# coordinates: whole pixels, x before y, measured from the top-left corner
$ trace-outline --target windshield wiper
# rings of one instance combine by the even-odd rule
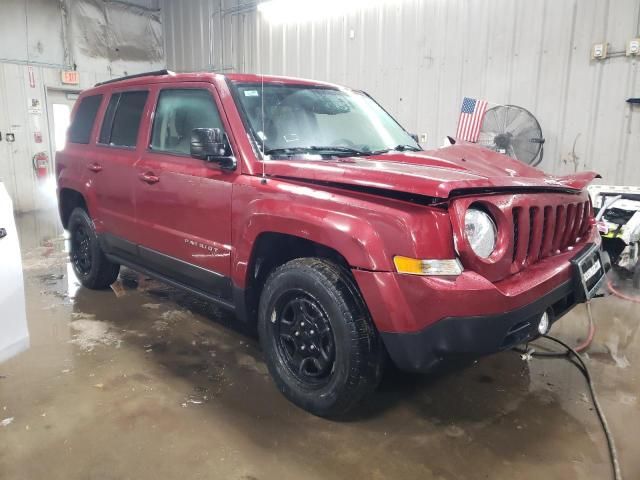
[[[395,147],[373,151],[356,149],[351,147],[341,146],[314,146],[300,147],[278,148],[269,149],[264,152],[267,155],[279,154],[286,155],[292,155],[304,153],[310,153],[325,154],[329,155],[338,153],[355,156],[366,156],[377,155],[393,151],[397,151],[401,152],[406,151],[422,151],[421,148],[411,145],[398,145]]]
[[[267,155],[278,154],[289,154],[304,153],[308,152],[308,148],[304,147],[291,147],[287,148],[280,148],[266,149],[263,153]]]
[[[418,147],[411,145],[397,145],[396,147],[385,149],[378,150],[368,153],[371,155],[377,155],[390,152],[393,151],[397,151],[401,152],[406,151],[413,151],[415,152],[422,151],[422,149]]]
[[[370,152],[357,149],[349,147],[341,146],[311,146],[310,149],[315,152],[324,151],[344,153],[355,155],[366,155],[370,154]]]
[[[268,155],[279,154],[290,155],[302,153],[315,153],[322,154],[323,152],[327,154],[333,154],[337,153],[351,155],[369,155],[371,152],[364,151],[349,147],[337,146],[310,146],[306,147],[275,148],[266,150],[264,153]]]

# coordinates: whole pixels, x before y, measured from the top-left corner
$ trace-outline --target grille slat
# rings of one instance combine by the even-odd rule
[[[519,239],[519,225],[520,221],[519,217],[519,211],[522,210],[518,207],[514,207],[512,210],[513,234],[513,242],[512,240],[513,247],[512,262],[515,263],[518,249]]]
[[[551,206],[546,206],[544,209],[544,227],[542,249],[541,256],[542,258],[546,257],[550,254],[552,247],[553,237],[553,233],[555,229],[556,215],[555,209]]]
[[[575,220],[574,227],[573,227],[571,236],[569,240],[570,244],[575,243],[576,239],[579,235],[581,229],[583,218],[583,214],[584,204],[579,202],[576,207]]]
[[[581,228],[579,234],[581,238],[587,231],[589,227],[589,219],[591,216],[591,205],[589,201],[585,202],[584,203],[583,216]]]
[[[566,208],[566,214],[565,229],[563,237],[562,235],[562,240],[560,244],[560,248],[563,249],[569,245],[575,222],[576,219],[575,214],[576,207],[575,204],[569,204]]]
[[[517,230],[514,234],[514,238],[517,238],[514,247],[514,263],[517,270],[522,269],[527,258],[529,243],[530,230],[529,209],[521,208],[514,208],[514,219],[517,219]]]
[[[539,260],[541,254],[541,250],[544,232],[544,225],[543,212],[537,207],[532,207],[529,209],[530,213],[530,230],[529,245],[527,261],[528,264],[534,263]]]
[[[552,249],[551,254],[553,254],[560,249],[562,240],[566,227],[566,211],[565,206],[561,205],[557,206],[556,213],[556,218],[554,234],[554,238],[552,244]]]

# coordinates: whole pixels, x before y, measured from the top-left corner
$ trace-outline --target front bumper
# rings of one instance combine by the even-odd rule
[[[538,323],[544,311],[551,312],[550,319],[552,323],[556,321],[577,303],[576,289],[574,283],[569,281],[532,303],[512,311],[499,314],[463,317],[451,317],[443,319],[420,331],[411,333],[380,333],[390,356],[399,369],[413,371],[427,371],[447,357],[477,357],[505,350],[534,339],[539,336]]]
[[[427,371],[446,357],[476,357],[508,349],[538,337],[538,323],[543,313],[548,311],[552,324],[577,304],[585,300],[584,290],[572,260],[580,258],[584,251],[593,251],[595,245],[588,245],[579,254],[574,251],[536,265],[499,286],[486,281],[472,272],[466,272],[455,280],[448,281],[427,277],[411,277],[395,274],[391,277],[370,272],[354,272],[391,359],[400,369],[412,371]],[[377,286],[378,297],[371,298],[371,289]],[[599,288],[606,277],[602,276],[595,287]],[[388,309],[385,317],[381,310],[383,304]],[[603,258],[605,272],[609,267]]]

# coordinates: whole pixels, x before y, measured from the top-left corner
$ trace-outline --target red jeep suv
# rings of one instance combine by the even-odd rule
[[[377,386],[388,357],[402,370],[426,371],[445,358],[490,354],[536,338],[569,309],[592,296],[603,281],[607,262],[602,259],[586,186],[596,175],[590,172],[558,178],[474,144],[464,142],[427,152],[374,100],[363,92],[317,81],[255,75],[198,73],[180,74],[162,71],[101,83],[81,94],[74,111],[66,148],[55,159],[61,220],[70,235],[71,262],[79,279],[88,289],[109,287],[122,264],[233,310],[240,321],[255,321],[267,364],[279,389],[289,400],[319,416],[341,415]]]

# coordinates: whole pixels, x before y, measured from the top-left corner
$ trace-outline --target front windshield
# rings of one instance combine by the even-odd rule
[[[415,140],[373,100],[366,95],[358,92],[318,86],[275,84],[243,83],[235,85],[238,99],[256,142],[263,153],[272,157],[290,157],[310,154],[336,156],[367,155],[395,150],[422,150]]]

